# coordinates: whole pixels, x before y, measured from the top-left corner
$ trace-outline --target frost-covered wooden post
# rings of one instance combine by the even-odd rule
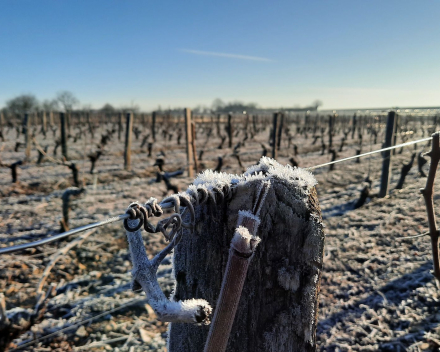
[[[228,340],[226,351],[254,352],[271,351],[283,352],[292,351],[315,351],[318,299],[324,242],[323,226],[315,188],[316,181],[310,173],[304,170],[281,165],[272,159],[263,157],[258,165],[252,167],[242,176],[206,171],[197,178],[184,195],[195,203],[195,222],[194,231],[185,229],[174,254],[174,270],[176,286],[172,300],[204,299],[216,310],[233,237],[241,229],[237,225],[256,208],[262,207],[257,217],[259,224],[255,238],[259,243],[253,254],[246,275],[240,279],[244,282],[230,336],[224,336]],[[201,326],[183,323],[171,323],[169,330],[168,352],[198,352],[204,350],[210,326]],[[261,204],[257,200],[264,183],[271,183],[268,192]],[[188,221],[190,214],[182,216],[182,221]]]
[[[124,166],[125,170],[131,170],[131,147],[132,139],[133,117],[133,113],[129,111],[126,115],[126,132],[125,141],[124,162]]]
[[[67,161],[68,159],[67,138],[66,123],[66,114],[62,112],[60,114],[60,124],[61,140],[62,154]]]
[[[29,113],[25,113],[24,117],[23,126],[23,132],[25,136],[25,153],[26,161],[30,161],[31,145],[31,134],[30,121],[30,117]]]
[[[383,163],[382,168],[381,183],[380,188],[379,197],[384,198],[388,193],[388,189],[390,177],[391,165],[391,151],[389,150],[384,152],[383,153]],[[392,139],[395,128],[395,117],[396,115],[394,111],[390,111],[388,114],[386,129],[385,141],[383,147],[384,148],[389,148],[392,144]]]
[[[185,122],[186,144],[187,159],[188,171],[188,176],[190,177],[194,177],[194,162],[193,157],[192,140],[193,136],[192,132],[191,113],[191,109],[187,108],[184,109]]]

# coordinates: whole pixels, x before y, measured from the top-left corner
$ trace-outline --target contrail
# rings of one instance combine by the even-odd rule
[[[199,55],[222,57],[245,60],[257,61],[266,62],[273,62],[275,61],[267,58],[252,56],[251,56],[236,54],[224,53],[195,50],[185,49],[180,49],[180,51],[198,55]]]

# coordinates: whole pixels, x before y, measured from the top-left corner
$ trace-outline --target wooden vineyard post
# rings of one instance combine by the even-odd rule
[[[156,131],[155,127],[156,123],[156,112],[154,111],[153,110],[152,115],[151,132],[153,141],[155,142],[156,140],[156,136],[155,131]]]
[[[389,182],[390,178],[391,162],[391,154],[390,150],[383,152],[383,162],[382,169],[381,182],[379,196],[381,198],[385,197],[388,193]],[[390,111],[388,114],[386,129],[385,142],[382,148],[387,148],[392,146],[393,139],[393,135],[395,128],[395,121],[396,121],[395,117],[396,115],[394,111]]]
[[[332,144],[333,130],[334,124],[335,114],[331,115],[329,115],[329,130],[328,134],[329,142],[328,148],[329,154],[332,148]]]
[[[219,114],[217,114],[216,125],[216,132],[218,137],[221,137],[221,132],[220,125],[221,115]]]
[[[65,121],[67,128],[68,132],[70,132],[72,120],[71,122],[71,111],[67,110],[65,114]]]
[[[123,118],[123,114],[121,111],[118,115],[118,139],[120,142],[122,133],[123,125],[122,127],[123,121],[122,123]]]
[[[231,148],[232,148],[233,138],[233,134],[232,117],[232,113],[229,113],[228,116],[227,124],[228,142],[228,147]]]
[[[180,241],[174,250],[174,270],[176,285],[173,301],[192,299],[206,300],[215,310],[219,307],[227,308],[215,311],[212,327],[205,325],[171,323],[169,331],[168,352],[216,352],[229,351],[252,352],[274,351],[283,352],[316,350],[316,335],[318,300],[324,245],[323,226],[313,176],[304,170],[281,165],[272,159],[262,158],[259,164],[250,169],[249,173],[242,176],[222,174],[216,176],[209,172],[202,173],[188,190],[186,196],[193,200],[195,215],[195,225],[192,230],[185,228]],[[208,188],[218,202],[213,204],[211,198],[205,202],[201,201]],[[181,220],[188,223],[191,215],[187,211]],[[229,310],[236,310],[235,319]],[[228,192],[232,185],[235,191]],[[215,330],[224,333],[216,334]]]
[[[199,169],[195,143],[196,141],[196,129],[195,122],[192,122],[191,125],[191,145],[193,156],[194,162],[194,166],[196,173],[197,173]]]
[[[60,122],[61,136],[61,140],[62,154],[67,161],[68,159],[68,153],[67,142],[66,119],[66,114],[62,112],[61,112],[59,116],[60,116]]]
[[[125,140],[124,161],[124,169],[128,171],[132,170],[131,169],[131,147],[132,139],[133,117],[133,113],[129,111],[126,115],[126,129]]]
[[[49,123],[51,127],[55,125],[54,124],[53,111],[50,111],[49,114]]]
[[[23,127],[23,131],[25,142],[25,157],[26,161],[30,161],[31,141],[30,135],[31,131],[31,116],[28,112],[24,114]]]
[[[278,152],[277,154],[278,136],[278,131],[280,123],[280,113],[274,113],[273,116],[273,125],[271,141],[272,143],[272,158],[276,160]]]
[[[397,139],[398,131],[400,120],[399,114],[398,116],[396,113],[395,120],[393,135],[393,146],[397,144]],[[392,151],[392,155],[396,155],[396,149],[393,149]]]
[[[283,129],[284,125],[284,114],[282,113],[280,113],[280,118],[277,137],[277,151],[279,151],[281,146],[282,134]],[[306,117],[307,119],[307,114]]]
[[[47,118],[46,111],[42,111],[41,113],[41,117],[42,129],[44,135],[46,135],[47,131]]]
[[[188,176],[190,177],[194,177],[194,162],[193,158],[192,139],[193,135],[192,137],[191,109],[187,108],[184,109],[185,122],[186,144],[187,159],[188,171]]]
[[[25,113],[24,117],[23,126],[23,132],[25,136],[25,157],[26,161],[30,161],[31,145],[31,134],[30,121],[30,117],[29,113]]]
[[[352,118],[352,128],[351,133],[352,131],[351,138],[352,139],[354,139],[354,136],[356,131],[357,121],[357,117],[355,112]]]

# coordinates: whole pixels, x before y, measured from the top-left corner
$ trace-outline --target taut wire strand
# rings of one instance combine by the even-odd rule
[[[131,218],[129,214],[125,214],[114,217],[98,222],[87,225],[50,237],[38,241],[2,248],[0,248],[0,255],[3,254],[11,253],[25,249],[36,247],[45,244],[53,242],[77,233],[118,221],[120,221]],[[385,151],[432,140],[432,136],[414,141],[412,141],[389,147],[372,151],[362,154],[345,158],[330,162],[310,167],[303,169],[312,170],[326,166],[350,160],[367,156]],[[174,202],[172,201],[163,203],[159,203],[162,209],[169,209],[174,208]]]
[[[56,241],[74,234],[111,223],[118,221],[123,220],[129,217],[129,214],[124,214],[101,221],[87,225],[82,226],[75,229],[70,230],[66,232],[49,237],[33,242],[12,246],[10,247],[0,248],[0,255],[15,252],[21,250],[38,246]]]
[[[57,241],[64,238],[77,233],[98,227],[112,223],[117,221],[121,221],[129,218],[131,216],[128,214],[124,214],[113,217],[94,223],[87,225],[82,226],[75,229],[36,241],[18,245],[2,248],[0,248],[0,254],[6,254],[11,253],[22,250],[35,247]],[[162,209],[168,209],[174,207],[174,204],[168,202],[161,205]]]
[[[354,156],[349,157],[330,162],[306,168],[305,169],[309,170],[313,170],[319,168],[330,165],[346,161],[359,158],[377,153],[394,149],[414,144],[420,143],[426,141],[428,141],[432,139],[432,137],[428,137],[426,138],[401,144],[381,149]]]

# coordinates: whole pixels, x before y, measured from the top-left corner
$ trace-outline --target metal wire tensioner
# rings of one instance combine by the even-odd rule
[[[218,206],[219,202],[224,202],[232,193],[229,185],[214,187],[196,186],[192,185],[189,192],[176,194],[166,198],[159,205],[156,199],[151,198],[143,205],[137,202],[130,204],[126,212],[127,217],[124,222],[131,259],[133,265],[132,274],[133,278],[132,289],[136,291],[141,288],[146,294],[147,300],[157,315],[159,320],[171,322],[178,322],[198,324],[209,324],[212,311],[212,307],[205,299],[193,299],[182,301],[169,300],[164,294],[158,282],[157,275],[158,268],[163,259],[176,247],[183,237],[183,229],[186,229],[189,235],[195,231],[195,213],[193,203],[200,204],[206,203],[208,210],[211,204]],[[161,232],[170,243],[151,259],[148,258],[141,232],[142,226],[147,232],[154,233]],[[150,217],[163,215],[162,206],[166,204],[168,208],[173,208],[175,212],[171,216],[159,221],[155,227],[148,221]],[[183,218],[190,220],[184,223]],[[181,204],[184,208],[181,213]]]
[[[194,208],[190,199],[181,194],[176,194],[164,199],[161,204],[174,208],[175,212],[169,217],[159,221],[155,227],[149,220],[149,218],[162,216],[164,212],[161,205],[157,201],[155,198],[151,198],[143,205],[138,202],[131,203],[125,213],[130,216],[124,220],[123,223],[125,229],[130,232],[134,232],[144,227],[145,231],[151,233],[156,233],[161,232],[168,241],[171,241],[178,232],[183,228],[193,231],[195,219]],[[188,212],[190,213],[190,222],[187,223],[182,221],[182,217]],[[182,213],[180,212],[181,204],[185,207]],[[132,227],[134,220],[138,220],[137,224]]]

